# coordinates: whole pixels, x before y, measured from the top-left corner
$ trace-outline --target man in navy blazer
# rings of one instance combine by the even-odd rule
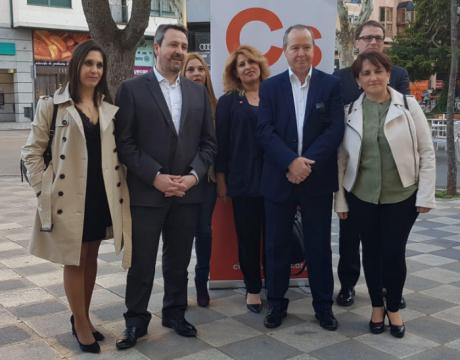
[[[303,221],[305,256],[316,317],[324,329],[336,330],[337,322],[332,312],[333,292],[332,256],[330,243],[332,204],[332,194],[338,189],[337,178],[337,149],[342,139],[344,130],[344,112],[338,79],[313,68],[314,42],[308,27],[301,25],[294,25],[287,29],[283,39],[284,52],[289,66],[288,70],[263,82],[261,88],[257,136],[265,154],[261,180],[261,190],[265,200],[266,222],[266,283],[269,308],[263,324],[269,328],[278,327],[287,313],[288,299],[284,297],[289,285],[291,236],[295,211],[300,207]]]
[[[340,258],[337,271],[341,287],[336,299],[337,304],[341,306],[351,306],[354,302],[354,287],[359,279],[361,263],[359,250],[360,244],[360,239],[358,234],[352,223],[353,218],[349,216],[346,220],[340,220],[339,249]],[[385,29],[378,21],[370,20],[358,26],[355,36],[355,46],[360,53],[366,51],[376,51],[383,52],[384,47]],[[341,83],[342,95],[345,104],[349,104],[354,101],[361,95],[362,91],[359,87],[351,71],[351,67],[347,67],[336,71],[334,75],[338,77]],[[409,78],[407,70],[399,66],[393,65],[391,71],[390,82],[390,86],[401,93],[406,94],[410,94],[409,83]],[[401,303],[401,308],[405,308],[405,302],[403,297]]]

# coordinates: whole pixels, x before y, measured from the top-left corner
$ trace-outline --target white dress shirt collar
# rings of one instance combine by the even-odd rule
[[[180,75],[178,75],[176,79],[174,84],[169,84],[169,82],[157,69],[155,65],[153,68],[153,69],[155,76],[157,79],[159,83],[164,82],[171,86],[177,85],[175,86],[180,85]]]
[[[292,84],[292,81],[297,81],[300,85],[301,87],[308,86],[312,75],[312,71],[313,67],[311,65],[304,83],[302,84],[300,81],[300,80],[290,67],[289,67],[288,71],[289,73],[289,77]]]

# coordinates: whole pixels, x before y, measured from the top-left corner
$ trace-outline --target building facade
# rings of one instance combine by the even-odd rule
[[[0,5],[0,122],[27,122],[32,120],[36,102],[39,96],[53,93],[61,85],[65,82],[67,67],[73,48],[90,37],[80,0],[1,0]],[[150,70],[154,63],[152,38],[158,25],[165,23],[177,23],[176,14],[168,0],[151,0],[149,24],[145,32],[145,42],[136,50],[135,73],[140,74]],[[133,0],[109,0],[113,18],[121,28],[127,23]]]

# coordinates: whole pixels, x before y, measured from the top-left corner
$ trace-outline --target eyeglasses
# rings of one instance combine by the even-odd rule
[[[384,39],[384,37],[379,35],[365,35],[367,36],[362,36],[357,39],[362,40],[369,43],[370,41],[371,43],[373,39],[377,42],[382,42]]]

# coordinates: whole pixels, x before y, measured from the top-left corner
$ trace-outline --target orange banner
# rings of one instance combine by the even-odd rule
[[[210,267],[210,288],[231,288],[244,286],[242,283],[243,278],[238,259],[238,246],[231,201],[224,202],[218,199],[214,210],[212,224],[212,253]],[[291,279],[301,280],[307,278],[307,272],[304,271],[297,275],[303,264],[296,264],[291,266]]]
[[[33,33],[33,44],[34,60],[38,61],[57,62],[69,62],[72,55],[72,52],[76,45],[91,38],[88,33],[57,31],[35,30]]]

